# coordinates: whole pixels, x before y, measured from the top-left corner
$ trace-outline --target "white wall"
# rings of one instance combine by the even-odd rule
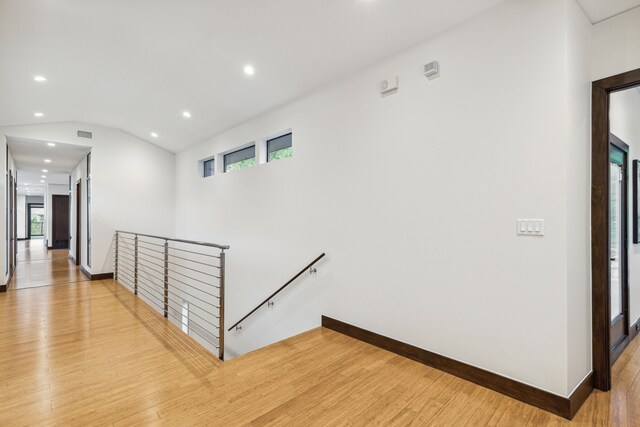
[[[591,327],[592,319],[590,303],[591,297],[591,242],[590,238],[591,182],[590,168],[591,152],[590,142],[591,126],[590,114],[591,90],[590,71],[592,26],[582,11],[573,0],[565,0],[567,23],[565,49],[565,80],[567,87],[565,102],[566,114],[566,213],[567,244],[566,248],[567,302],[567,395],[574,389],[591,370],[592,364],[591,342],[592,338]]]
[[[90,273],[97,274],[113,271],[112,239],[117,228],[164,235],[173,235],[174,223],[174,155],[147,142],[115,129],[93,125],[74,123],[58,123],[28,126],[20,126],[0,128],[0,135],[19,137],[90,146],[92,147],[92,208],[91,212],[92,238],[91,268],[84,261],[83,265]],[[78,129],[93,131],[93,139],[77,138],[76,133]]]
[[[45,206],[45,236],[48,247],[53,247],[54,245],[52,234],[52,225],[53,221],[52,208],[52,195],[69,195],[68,185],[48,184],[46,189]]]
[[[28,222],[27,217],[28,213],[26,201],[26,195],[17,195],[16,205],[17,233],[17,239],[23,239],[27,238],[27,224]]]
[[[329,254],[317,279],[308,278],[273,308],[259,313],[239,332],[227,336],[227,353],[236,354],[318,325],[322,313],[365,328],[565,396],[589,372],[588,356],[581,354],[575,370],[568,371],[569,332],[580,335],[570,352],[584,352],[589,332],[584,299],[588,297],[588,252],[583,234],[588,230],[586,166],[568,166],[578,158],[586,161],[588,142],[584,101],[589,82],[585,70],[587,43],[579,39],[590,30],[573,3],[551,0],[506,2],[438,37],[334,85],[217,136],[177,155],[176,231],[180,236],[231,244],[227,282],[227,323],[235,321],[321,251]],[[198,160],[292,127],[294,158],[205,179],[197,177]],[[542,238],[516,237],[516,218],[545,218],[548,233]],[[401,77],[398,94],[382,98],[377,91],[381,79],[393,74]],[[441,63],[441,77],[430,82],[421,75],[422,64],[435,59]],[[567,299],[576,296],[582,299],[572,304]]]
[[[611,94],[610,101],[610,131],[629,145],[629,193],[628,197],[629,203],[629,257],[630,317],[629,321],[631,325],[636,322],[640,316],[640,244],[633,244],[632,236],[633,228],[632,224],[633,194],[633,177],[632,160],[640,159],[640,93],[637,88],[635,88]]]
[[[624,72],[640,68],[640,50],[637,45],[640,38],[640,8],[635,8],[625,13],[599,23],[593,26],[593,35],[594,39],[592,61],[592,76],[593,80],[604,78]]]

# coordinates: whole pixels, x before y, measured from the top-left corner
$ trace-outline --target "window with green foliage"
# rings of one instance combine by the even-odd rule
[[[269,162],[274,160],[278,160],[283,158],[287,158],[292,156],[292,134],[290,133],[267,141],[267,161]]]
[[[35,214],[31,216],[30,229],[30,235],[33,236],[43,236],[44,215],[42,214]]]
[[[227,172],[231,171],[245,168],[253,166],[256,164],[255,149],[255,145],[239,150],[229,153],[224,155],[224,171]]]

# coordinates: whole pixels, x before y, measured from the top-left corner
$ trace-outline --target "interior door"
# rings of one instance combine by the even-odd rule
[[[75,198],[76,202],[76,217],[75,215],[76,221],[75,245],[76,255],[75,259],[76,261],[76,265],[80,265],[81,259],[81,204],[81,180],[78,180],[76,186],[76,194]]]
[[[628,189],[627,158],[628,146],[625,151],[626,145],[612,135],[610,147],[609,180],[609,211],[610,217],[609,246],[610,268],[609,272],[610,292],[610,336],[611,364],[613,364],[624,348],[629,334],[628,291],[628,248],[627,244],[628,236]]]
[[[53,249],[69,248],[69,195],[52,195],[52,233]]]
[[[13,192],[14,184],[14,179],[13,175],[11,171],[9,171],[9,187],[8,191],[9,195],[9,233],[8,237],[9,241],[9,275],[13,274],[15,263],[15,256],[14,223],[15,207],[14,190]]]

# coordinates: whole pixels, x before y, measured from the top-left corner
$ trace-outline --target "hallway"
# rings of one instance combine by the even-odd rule
[[[640,339],[631,343],[614,367],[614,390],[610,393],[594,392],[572,422],[461,379],[327,329],[318,328],[229,361],[221,362],[114,280],[97,281],[75,280],[83,277],[66,258],[66,251],[47,251],[37,244],[25,245],[12,291],[0,295],[0,416],[0,425],[258,425],[463,425],[476,426],[561,425],[640,426]]]
[[[17,259],[16,269],[12,278],[8,285],[8,290],[13,290],[45,286],[65,284],[87,281],[87,277],[83,275],[78,266],[74,265],[72,261],[67,257],[69,253],[68,249],[63,249],[47,250],[43,239],[18,240]]]

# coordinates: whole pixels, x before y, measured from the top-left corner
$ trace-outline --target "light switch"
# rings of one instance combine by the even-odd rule
[[[517,235],[536,236],[543,236],[545,231],[544,220],[542,219],[517,219]]]

